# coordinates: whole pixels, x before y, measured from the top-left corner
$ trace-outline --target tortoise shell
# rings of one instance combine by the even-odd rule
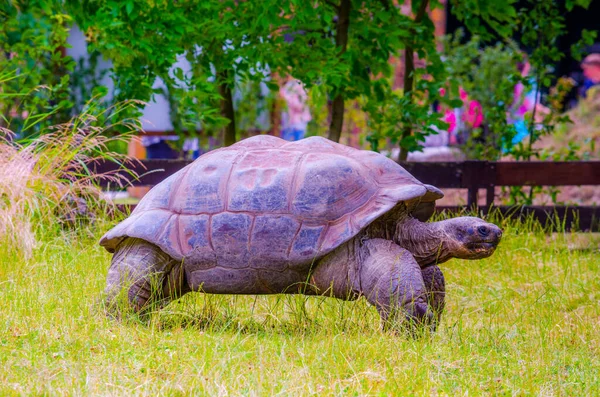
[[[306,262],[321,257],[350,239],[373,221],[401,202],[408,202],[410,209],[423,202],[432,202],[444,195],[437,189],[421,183],[395,162],[375,152],[354,149],[319,137],[312,137],[291,143],[267,134],[246,139],[228,147],[209,152],[154,187],[140,202],[130,216],[104,235],[99,243],[112,253],[123,238],[137,237],[156,245],[174,259],[195,263],[220,261],[225,267],[251,267],[255,264]]]

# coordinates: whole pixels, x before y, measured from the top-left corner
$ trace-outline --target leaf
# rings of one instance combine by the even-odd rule
[[[279,90],[279,86],[276,81],[268,80],[270,81],[265,81],[265,83],[269,89],[269,90],[273,91],[277,91]]]
[[[185,80],[184,79],[184,76],[183,71],[180,67],[178,67],[174,69],[174,76],[181,81]]]

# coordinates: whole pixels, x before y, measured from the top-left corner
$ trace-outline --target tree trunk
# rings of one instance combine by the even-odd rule
[[[228,71],[226,70],[220,73],[220,80],[219,91],[222,98],[221,107],[221,115],[229,120],[228,124],[224,127],[223,136],[223,146],[230,146],[236,142],[236,137],[235,114],[233,104],[232,90],[228,80]]]
[[[405,48],[404,67],[404,91],[403,96],[410,95],[413,89],[414,81],[414,51],[411,45]],[[407,160],[408,152],[400,143],[400,149],[398,162],[402,162]],[[408,137],[412,134],[412,129],[411,125],[406,125],[403,130],[401,136],[401,140]]]
[[[336,46],[341,49],[337,56],[340,57],[345,53],[347,47],[348,39],[349,22],[351,5],[351,0],[342,0],[338,8],[338,18],[336,30]],[[332,113],[329,134],[329,139],[339,143],[342,131],[344,116],[344,103],[343,90],[339,86],[338,92],[332,103]]]
[[[329,139],[336,142],[339,142],[341,135],[343,125],[344,113],[344,99],[342,95],[338,94],[334,99],[332,105],[332,114],[329,133]]]
[[[270,120],[270,127],[269,134],[277,137],[281,137],[281,114],[283,106],[282,105],[283,99],[278,91],[274,93],[274,99],[271,107]],[[282,87],[284,83],[284,79],[280,78],[278,73],[274,72],[272,75],[272,81],[276,82],[278,87]]]
[[[414,64],[414,49],[412,43],[406,45],[405,52],[404,89],[403,95],[411,95],[414,87],[414,73],[415,69]],[[421,0],[420,6],[414,20],[415,24],[420,23],[425,15],[429,0]],[[412,125],[407,125],[403,130],[401,136],[401,141],[412,134]],[[402,162],[407,160],[408,151],[400,145],[399,160],[397,161]]]

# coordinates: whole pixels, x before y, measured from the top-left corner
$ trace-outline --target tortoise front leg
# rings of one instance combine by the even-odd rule
[[[400,247],[391,241],[382,239],[371,239],[362,244],[359,267],[358,287],[367,300],[377,308],[384,322],[384,327],[389,328],[395,326],[399,319],[399,314],[404,314],[411,328],[428,326],[433,329],[434,315],[428,306],[427,291],[419,265],[409,251]]]
[[[107,306],[113,309],[120,294],[126,290],[126,301],[136,312],[166,305],[169,301],[182,295],[188,291],[182,264],[177,262],[157,247],[141,239],[133,238],[127,238],[120,243],[113,257],[107,276],[107,285],[105,290]]]

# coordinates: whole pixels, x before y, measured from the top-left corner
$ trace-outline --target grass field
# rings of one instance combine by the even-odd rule
[[[415,340],[381,331],[377,312],[364,301],[342,302],[333,299],[297,296],[210,296],[193,293],[153,315],[147,324],[133,318],[117,321],[107,319],[96,306],[111,257],[97,245],[97,239],[110,225],[100,220],[92,232],[47,232],[29,260],[4,245],[0,245],[0,395],[339,395],[507,395],[578,396],[600,394],[600,236],[587,234],[546,234],[527,225],[504,224],[505,236],[494,257],[474,262],[453,260],[443,265],[448,286],[447,305],[439,331],[430,337]]]

